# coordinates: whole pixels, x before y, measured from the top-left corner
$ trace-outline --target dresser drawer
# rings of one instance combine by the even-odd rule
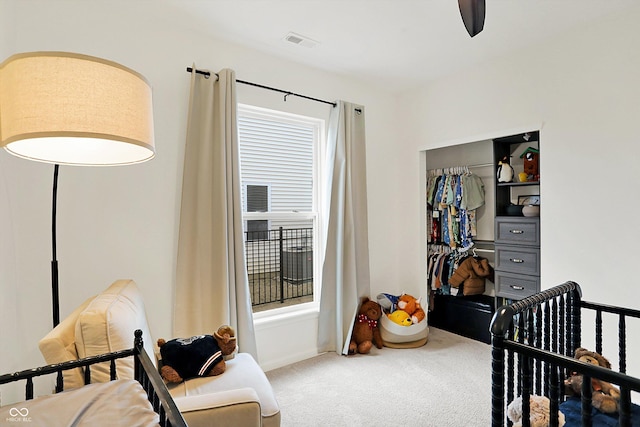
[[[495,242],[507,244],[519,244],[535,246],[540,246],[540,217],[496,217]]]
[[[495,274],[495,284],[496,296],[506,298],[519,300],[539,292],[540,288],[540,281],[539,277],[513,274],[496,271]]]
[[[529,247],[509,246],[495,245],[495,269],[500,271],[531,275],[540,275],[540,252],[539,248]]]

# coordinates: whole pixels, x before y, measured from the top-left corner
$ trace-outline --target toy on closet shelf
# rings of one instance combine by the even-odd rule
[[[503,159],[498,162],[497,174],[497,178],[498,182],[507,183],[513,181],[514,173],[513,167],[510,165],[508,156],[504,156]]]
[[[539,150],[532,147],[528,147],[520,156],[523,160],[524,172],[522,173],[526,174],[526,180],[531,182],[532,181],[539,181]]]

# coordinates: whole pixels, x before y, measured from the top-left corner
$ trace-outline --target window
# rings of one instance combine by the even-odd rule
[[[246,212],[269,212],[269,185],[258,185],[246,184],[245,189],[245,199]],[[246,241],[268,240],[269,220],[246,220]]]
[[[318,195],[317,183],[318,157],[324,129],[324,120],[239,104],[238,109],[238,119],[244,225],[247,266],[253,310],[259,312],[313,302],[318,292],[318,257]]]

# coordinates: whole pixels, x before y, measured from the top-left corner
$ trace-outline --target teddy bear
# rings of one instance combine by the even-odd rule
[[[483,294],[485,290],[485,278],[490,278],[493,272],[493,268],[489,264],[487,259],[483,258],[470,256],[464,259],[457,267],[452,275],[449,279],[449,284],[456,288],[462,286],[463,295],[467,296],[470,295]]]
[[[162,360],[160,372],[162,377],[169,383],[179,383],[187,379],[195,377],[214,376],[222,374],[226,370],[225,356],[231,355],[236,350],[236,342],[235,331],[229,325],[223,325],[212,335],[200,335],[187,338],[178,338],[167,341],[161,338],[157,342]]]
[[[608,382],[592,378],[592,406],[604,413],[617,413],[620,397],[620,392],[618,388]],[[580,347],[575,352],[575,358],[583,362],[590,363],[609,369],[611,368],[610,362],[606,358],[599,354]],[[570,376],[565,381],[565,394],[572,396],[581,396],[581,389],[583,381],[583,375],[573,371]]]
[[[410,317],[413,324],[416,324],[423,320],[426,316],[426,315],[420,304],[420,299],[417,299],[411,295],[407,294],[402,294],[398,300],[397,306],[399,310],[402,310],[409,314]]]
[[[550,412],[550,402],[547,397],[535,395],[530,395],[530,427],[548,427],[550,424],[550,420],[549,416]],[[513,423],[513,427],[522,427],[522,398],[520,395],[507,406],[507,416]],[[565,418],[563,413],[558,410],[558,426],[561,427],[565,425]]]
[[[351,355],[358,353],[365,354],[369,353],[373,344],[379,349],[382,349],[382,340],[378,323],[379,320],[382,315],[382,307],[376,302],[371,300],[367,297],[364,297],[355,320],[350,343],[349,345],[348,354]]]

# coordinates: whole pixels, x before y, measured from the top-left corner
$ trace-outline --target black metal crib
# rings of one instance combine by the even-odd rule
[[[591,379],[594,378],[609,382],[619,387],[621,393],[619,407],[618,422],[620,426],[631,426],[631,391],[640,392],[640,379],[626,375],[627,357],[626,353],[627,333],[626,318],[640,318],[640,311],[583,301],[580,286],[574,282],[567,282],[511,304],[500,307],[494,315],[490,328],[492,336],[492,427],[498,427],[512,424],[506,417],[506,406],[518,396],[522,396],[522,426],[529,427],[530,405],[529,401],[531,394],[549,397],[550,413],[550,426],[558,427],[558,413],[561,403],[565,401],[564,382],[570,372],[582,373],[584,378],[581,396],[581,426],[592,426]],[[581,346],[581,322],[584,310],[595,311],[595,352],[602,354],[603,344],[603,313],[618,317],[618,342],[619,372],[579,361],[574,358],[575,350]]]
[[[186,427],[187,425],[166,387],[155,366],[143,348],[142,330],[135,330],[133,348],[95,356],[88,357],[74,361],[44,366],[4,375],[0,375],[0,384],[10,383],[15,381],[26,380],[25,393],[25,400],[33,400],[33,378],[44,375],[57,374],[55,391],[58,393],[63,391],[63,380],[62,371],[81,367],[84,371],[84,384],[91,384],[91,366],[97,363],[109,362],[110,377],[112,381],[116,379],[116,360],[127,357],[134,357],[134,379],[141,384],[153,409],[159,415],[159,426],[164,427]]]

